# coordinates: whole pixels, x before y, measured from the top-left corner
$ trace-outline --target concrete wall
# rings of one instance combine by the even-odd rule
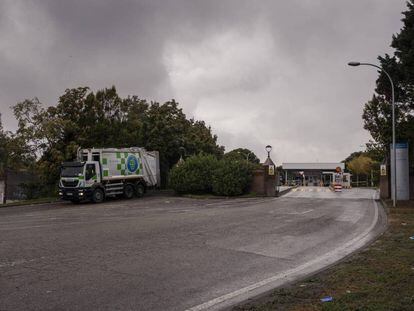
[[[387,176],[380,176],[380,197],[383,199],[387,199],[391,198],[390,173],[389,175],[390,170],[390,166],[388,164],[387,166]],[[410,200],[414,200],[414,167],[410,167],[409,170],[409,181],[410,185],[409,186],[410,196]]]
[[[35,176],[25,171],[16,171],[6,170],[6,181],[7,185],[6,196],[6,200],[22,200],[27,198],[20,184],[27,183],[32,183],[37,181]]]
[[[5,202],[5,182],[4,180],[0,180],[0,204],[6,203]]]

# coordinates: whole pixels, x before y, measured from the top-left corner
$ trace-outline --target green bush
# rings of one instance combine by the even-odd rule
[[[169,186],[178,193],[183,194],[185,193],[192,194],[211,193],[212,189],[212,176],[213,172],[217,166],[218,160],[212,155],[205,155],[201,154],[187,158],[184,162],[179,165],[177,165],[170,171],[169,180]]]
[[[212,187],[213,193],[218,195],[233,196],[240,195],[247,192],[252,179],[252,175],[253,165],[244,161],[236,161],[228,159],[223,159],[218,162],[216,168],[213,173],[212,183]]]

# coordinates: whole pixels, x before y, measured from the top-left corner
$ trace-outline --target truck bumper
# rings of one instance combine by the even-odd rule
[[[89,188],[60,188],[59,190],[59,194],[60,198],[64,200],[75,201],[89,200],[90,199],[92,194],[92,190]]]

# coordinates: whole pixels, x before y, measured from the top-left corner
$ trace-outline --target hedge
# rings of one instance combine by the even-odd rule
[[[252,178],[253,165],[244,161],[239,161],[232,159],[227,159],[217,160],[213,155],[197,155],[188,158],[185,162],[175,166],[170,172],[169,185],[176,192],[180,194],[205,194],[212,193],[217,195],[232,196],[240,195],[247,192]]]

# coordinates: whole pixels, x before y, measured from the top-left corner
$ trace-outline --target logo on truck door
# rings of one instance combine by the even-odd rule
[[[139,163],[137,158],[136,157],[136,156],[131,154],[131,155],[128,156],[127,161],[127,168],[130,173],[135,173],[139,167]]]

